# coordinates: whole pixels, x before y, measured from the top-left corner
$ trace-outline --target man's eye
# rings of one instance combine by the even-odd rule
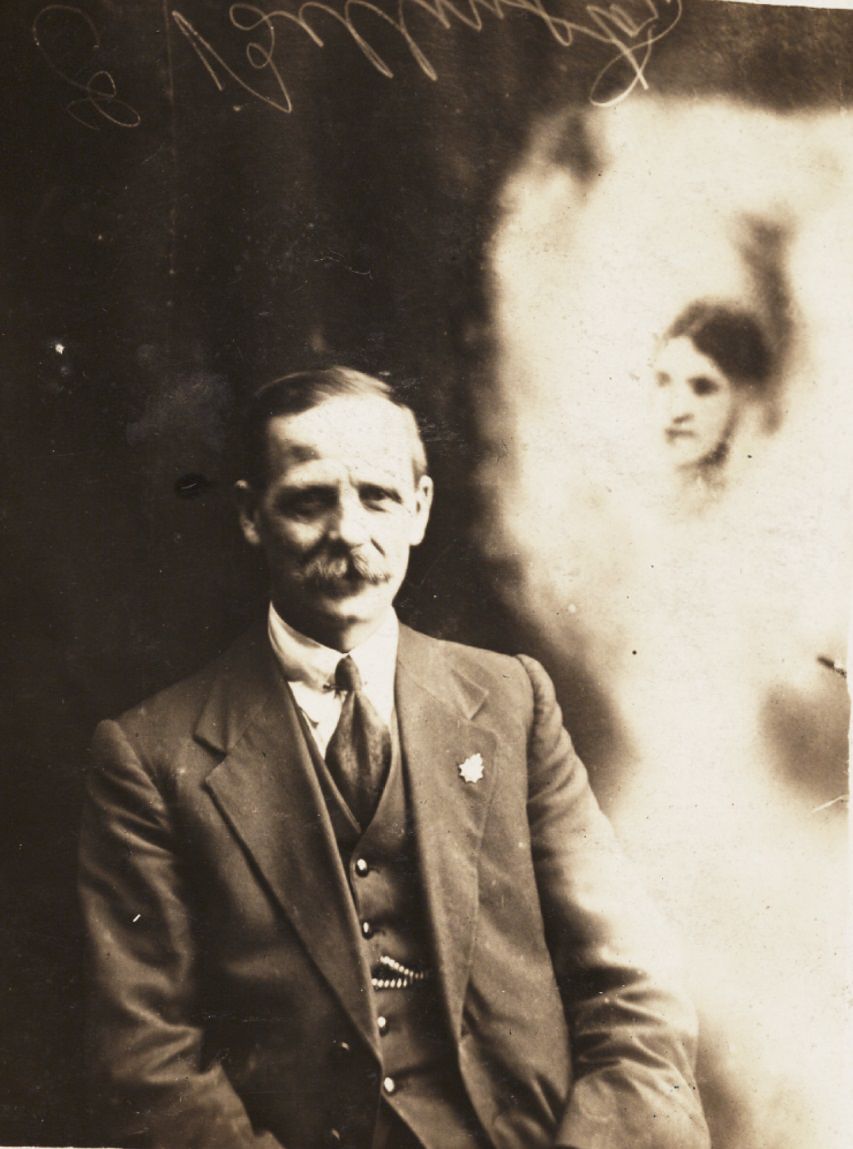
[[[280,508],[284,513],[297,516],[306,516],[319,513],[329,505],[329,499],[320,491],[307,491],[286,496],[280,503]]]
[[[360,496],[363,503],[368,506],[375,507],[382,507],[391,504],[399,503],[399,497],[393,492],[389,490],[378,486],[366,485],[360,489]]]

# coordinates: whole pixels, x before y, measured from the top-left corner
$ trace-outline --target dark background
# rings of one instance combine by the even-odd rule
[[[428,631],[499,648],[521,646],[526,638],[497,603],[502,571],[483,564],[471,541],[478,510],[471,477],[480,455],[471,400],[488,382],[490,339],[483,261],[499,186],[537,117],[567,102],[587,107],[594,77],[613,53],[581,36],[566,49],[528,14],[482,15],[483,31],[410,13],[411,27],[439,75],[432,83],[389,29],[370,33],[396,77],[381,77],[331,18],[316,19],[327,43],[322,50],[296,31],[282,32],[277,55],[295,106],[288,116],[253,97],[220,68],[221,92],[169,15],[176,7],[240,75],[272,97],[281,94],[240,55],[250,37],[230,29],[222,0],[81,0],[65,7],[18,1],[4,8],[3,412],[3,665],[0,914],[0,1144],[87,1144],[79,1049],[81,1021],[80,932],[73,893],[76,826],[87,744],[95,722],[194,669],[235,635],[264,606],[264,576],[238,539],[228,492],[235,468],[232,416],[246,388],[299,366],[332,361],[391,374],[423,418],[439,495],[428,539],[416,557],[400,613]],[[725,93],[778,109],[849,101],[853,36],[846,15],[690,1],[683,19],[655,51],[646,76],[653,92]],[[565,680],[561,688],[579,748],[594,759],[608,731],[593,682]],[[99,71],[112,75],[117,99],[92,103],[81,88]],[[588,23],[583,5],[567,1],[556,11]]]

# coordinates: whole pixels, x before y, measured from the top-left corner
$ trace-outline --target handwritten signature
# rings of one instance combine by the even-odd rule
[[[397,0],[394,16],[371,0],[346,0],[337,8],[320,0],[307,0],[292,11],[278,9],[268,12],[252,3],[233,3],[227,12],[232,27],[242,33],[259,34],[245,45],[245,58],[254,73],[267,73],[272,91],[264,91],[235,71],[181,12],[173,9],[172,18],[197,55],[219,91],[224,90],[224,75],[252,96],[281,113],[292,113],[293,102],[277,56],[277,25],[285,24],[299,28],[318,48],[326,45],[311,20],[319,15],[331,17],[344,28],[370,65],[387,79],[395,78],[390,66],[371,43],[364,28],[364,17],[376,18],[399,34],[422,73],[433,81],[439,76],[408,25],[405,13],[411,8],[428,16],[448,31],[455,21],[479,33],[484,27],[482,13],[502,21],[511,12],[524,12],[541,21],[555,42],[567,50],[581,37],[612,48],[613,53],[594,78],[589,99],[595,106],[608,107],[623,101],[638,86],[648,90],[646,74],[654,46],[672,31],[682,16],[684,0],[630,0],[605,7],[594,3],[581,4],[586,24],[557,15],[546,7],[546,0]]]
[[[172,18],[221,92],[226,76],[257,100],[284,114],[293,112],[293,102],[282,69],[277,35],[282,25],[298,28],[320,49],[326,46],[314,23],[319,16],[330,17],[343,27],[369,64],[384,77],[394,79],[393,70],[371,42],[364,22],[376,19],[399,35],[419,69],[429,80],[438,80],[437,72],[407,23],[407,15],[412,9],[431,18],[446,32],[456,23],[478,32],[484,29],[483,15],[502,21],[513,12],[527,13],[541,22],[558,46],[569,49],[581,38],[609,47],[611,54],[593,79],[589,101],[602,108],[620,103],[639,86],[648,90],[647,72],[654,46],[670,33],[682,17],[684,0],[625,0],[607,5],[564,0],[564,4],[577,3],[583,13],[583,21],[569,19],[546,7],[555,0],[392,0],[393,8],[387,11],[372,0],[341,0],[338,8],[321,0],[306,0],[293,10],[276,9],[268,12],[253,3],[233,3],[227,11],[231,27],[252,37],[243,50],[252,73],[269,77],[265,87],[237,72],[178,9],[171,11]],[[119,96],[113,73],[94,64],[102,39],[94,20],[79,6],[52,2],[39,11],[32,24],[33,41],[52,71],[81,94],[66,105],[66,111],[87,128],[97,130],[104,122],[120,128],[138,128],[142,118],[137,110]],[[71,59],[73,42],[87,52],[88,62],[76,63]]]
[[[141,122],[141,116],[131,105],[118,97],[116,81],[110,71],[97,67],[89,73],[90,64],[76,67],[73,74],[68,69],[75,67],[71,57],[71,45],[76,33],[80,33],[90,61],[101,48],[101,38],[95,23],[85,11],[75,6],[57,3],[47,5],[38,12],[32,24],[33,41],[52,71],[72,87],[83,94],[66,105],[67,112],[82,125],[93,130],[99,130],[100,120],[121,128],[137,128]],[[56,61],[64,34],[64,62]]]

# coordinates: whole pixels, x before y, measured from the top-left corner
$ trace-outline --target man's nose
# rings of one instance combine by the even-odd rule
[[[332,533],[335,538],[350,548],[355,548],[367,542],[369,538],[369,531],[366,510],[356,492],[343,492],[338,502],[332,526]]]

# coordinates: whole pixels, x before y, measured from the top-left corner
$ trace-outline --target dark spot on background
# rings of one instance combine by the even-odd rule
[[[215,482],[207,478],[204,474],[196,473],[187,473],[176,480],[174,485],[175,495],[187,499],[194,498],[204,495],[215,486]]]

